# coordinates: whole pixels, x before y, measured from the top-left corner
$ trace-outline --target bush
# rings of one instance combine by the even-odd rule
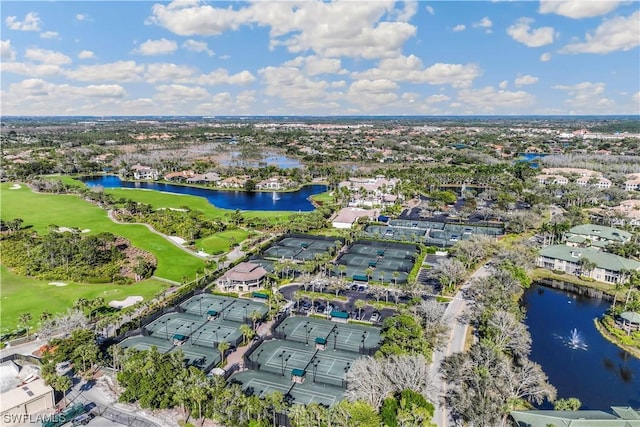
[[[386,398],[383,402],[380,412],[380,416],[382,421],[385,426],[392,427],[398,427],[397,417],[398,403],[395,398]]]

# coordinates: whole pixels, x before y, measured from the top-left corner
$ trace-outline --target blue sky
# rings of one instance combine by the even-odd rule
[[[1,1],[1,106],[3,115],[310,115],[404,114],[419,115],[564,114],[640,114],[640,4],[635,1],[599,0],[486,1],[338,1],[330,2],[302,1],[211,2],[188,0],[172,2],[138,1],[111,2],[79,1]]]

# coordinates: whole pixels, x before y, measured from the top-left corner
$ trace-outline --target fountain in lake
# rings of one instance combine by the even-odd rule
[[[279,200],[280,198],[277,193],[278,192],[273,192],[272,196],[272,200],[275,201]]]
[[[586,350],[588,347],[584,341],[581,334],[580,333],[575,327],[571,332],[570,336],[568,337],[566,342],[569,347],[573,349],[575,349]]]

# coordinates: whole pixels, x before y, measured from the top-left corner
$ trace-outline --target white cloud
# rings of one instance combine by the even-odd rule
[[[46,31],[40,33],[40,37],[44,39],[58,39],[59,37],[59,33],[54,31]]]
[[[465,30],[466,28],[467,27],[463,24],[459,24],[452,28],[452,30],[455,32],[460,32]]]
[[[244,70],[238,73],[231,75],[229,73],[226,69],[219,68],[207,74],[202,74],[198,76],[186,78],[177,79],[176,82],[181,83],[192,83],[211,86],[224,84],[231,85],[245,86],[255,82],[255,77],[251,72]]]
[[[459,91],[457,100],[461,104],[468,107],[473,107],[473,112],[484,112],[482,111],[494,112],[498,109],[502,109],[501,111],[510,113],[515,112],[522,111],[535,103],[535,97],[529,93],[524,91],[514,91],[498,90],[488,85],[487,87],[479,89],[464,89]]]
[[[40,19],[38,14],[34,12],[28,12],[23,21],[19,21],[16,16],[8,16],[5,20],[6,25],[12,30],[25,31],[40,31]]]
[[[140,81],[144,69],[144,65],[139,65],[134,61],[117,61],[117,62],[94,65],[83,65],[74,70],[67,71],[66,75],[70,78],[80,81],[94,81],[92,82],[105,81],[128,82]]]
[[[606,20],[591,33],[586,34],[584,42],[573,42],[561,49],[561,53],[568,53],[572,54],[581,53],[585,53],[604,54],[620,50],[627,51],[640,45],[640,10],[625,18],[621,16]]]
[[[160,85],[156,87],[157,92],[153,99],[167,103],[184,103],[190,100],[200,100],[208,98],[210,96],[206,89],[199,87],[188,86],[176,84],[169,85]]]
[[[429,104],[433,104],[443,102],[449,101],[451,99],[449,96],[441,94],[434,94],[436,95],[432,95],[425,99],[425,102]]]
[[[68,64],[72,62],[71,58],[64,54],[60,52],[36,48],[31,48],[26,50],[25,58],[29,59],[33,61],[40,62],[44,64],[55,65],[61,65]]]
[[[145,56],[164,55],[171,54],[177,50],[177,42],[163,38],[158,40],[148,40],[145,42],[141,43],[139,47],[132,52],[137,53]]]
[[[66,84],[55,84],[39,79],[28,79],[21,82],[10,85],[10,92],[24,96],[28,98],[33,97],[56,96],[78,98],[88,97],[105,98],[122,98],[126,96],[127,92],[122,86],[115,84],[105,85],[73,86]]]
[[[525,76],[520,76],[516,78],[514,83],[516,87],[520,87],[525,85],[529,85],[537,83],[539,79],[540,78],[529,75],[523,75]]]
[[[287,67],[297,67],[299,68],[304,66],[306,72],[308,76],[313,76],[321,74],[343,74],[347,72],[341,68],[341,60],[332,58],[323,58],[313,55],[310,56],[304,57],[300,56],[284,63],[283,65]]]
[[[12,61],[15,59],[16,55],[15,50],[12,49],[10,40],[1,40],[0,43],[0,58],[4,61]]]
[[[639,91],[632,95],[632,102],[636,103],[635,104],[636,110],[640,110],[640,91]]]
[[[79,13],[77,15],[76,13],[75,19],[78,21],[84,21],[88,19],[88,15],[87,14],[83,14]]]
[[[78,58],[81,59],[91,59],[95,57],[95,55],[93,51],[87,50],[83,50],[78,54]]]
[[[195,68],[185,65],[178,65],[171,63],[153,63],[147,65],[145,76],[145,81],[150,83],[167,82],[183,82],[188,83],[191,78],[197,74],[197,70]]]
[[[200,35],[207,36],[220,34],[225,31],[238,29],[242,25],[254,24],[270,27],[270,48],[285,46],[290,52],[299,53],[311,50],[323,57],[336,57],[345,56],[372,59],[397,55],[408,38],[415,36],[417,28],[405,22],[413,13],[415,5],[410,1],[399,14],[392,0],[371,2],[330,2],[313,1],[295,3],[291,2],[255,2],[246,7],[232,8],[217,8],[192,2],[154,5],[148,22],[160,25],[179,35],[185,36]],[[384,17],[391,18],[395,13],[397,21],[382,21]]]
[[[393,19],[403,22],[407,22],[417,13],[418,7],[418,1],[404,1],[404,8],[396,13]]]
[[[351,73],[355,79],[379,80],[389,80],[401,82],[422,83],[427,83],[435,85],[450,84],[455,87],[465,87],[470,86],[473,80],[481,74],[480,68],[474,64],[456,64],[436,63],[427,68],[423,68],[422,61],[416,55],[402,56],[381,60],[378,65],[378,68],[374,68],[360,72]]]
[[[551,54],[549,53],[543,53],[542,55],[541,53],[540,60],[542,62],[547,62],[551,60]]]
[[[357,80],[351,84],[347,93],[347,99],[352,103],[358,105],[366,111],[370,111],[375,110],[382,106],[395,102],[398,98],[396,92],[399,88],[398,84],[393,81],[385,79],[379,79],[375,80]]]
[[[614,103],[611,99],[606,98],[605,93],[606,84],[601,82],[597,83],[586,81],[572,85],[557,85],[552,88],[564,91],[570,96],[563,102],[572,108],[571,114],[582,113],[610,111]]]
[[[541,0],[540,3],[539,13],[546,14],[552,13],[576,19],[604,15],[616,9],[623,1],[613,0],[597,0],[593,1],[585,0]]]
[[[491,20],[487,17],[483,17],[480,21],[473,23],[473,27],[476,28],[482,28],[486,30],[484,31],[488,34],[492,32],[491,27],[492,29],[493,24]]]
[[[209,48],[206,42],[201,42],[190,39],[184,42],[182,46],[189,51],[201,53],[202,52],[206,53],[210,56],[214,56],[214,52]]]
[[[249,112],[256,99],[255,95],[255,91],[249,90],[238,93],[235,98],[228,92],[222,92],[213,95],[210,102],[203,103],[196,106],[194,110],[195,113],[204,115],[217,114],[245,114]]]
[[[505,89],[508,87],[508,81],[506,80],[504,80],[499,83],[499,88],[504,90]]]
[[[33,77],[45,77],[63,74],[62,68],[58,65],[25,63],[1,61],[0,64],[0,70],[4,73],[11,73]]]
[[[433,7],[429,5],[427,5],[426,8],[425,8],[430,15],[434,15],[435,13],[435,11]]]
[[[507,28],[507,34],[513,38],[514,40],[524,44],[529,47],[539,47],[551,44],[554,40],[556,34],[554,29],[551,27],[542,27],[535,29],[531,29],[530,25],[535,21],[529,18],[519,18],[515,23]]]

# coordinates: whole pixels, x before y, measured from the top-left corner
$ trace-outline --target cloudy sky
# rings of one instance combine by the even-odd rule
[[[582,114],[640,114],[640,4],[636,1],[596,0],[488,1],[281,1],[229,2],[186,0],[171,3],[150,1],[105,2],[83,1],[3,1],[1,11],[1,115],[317,115]]]

